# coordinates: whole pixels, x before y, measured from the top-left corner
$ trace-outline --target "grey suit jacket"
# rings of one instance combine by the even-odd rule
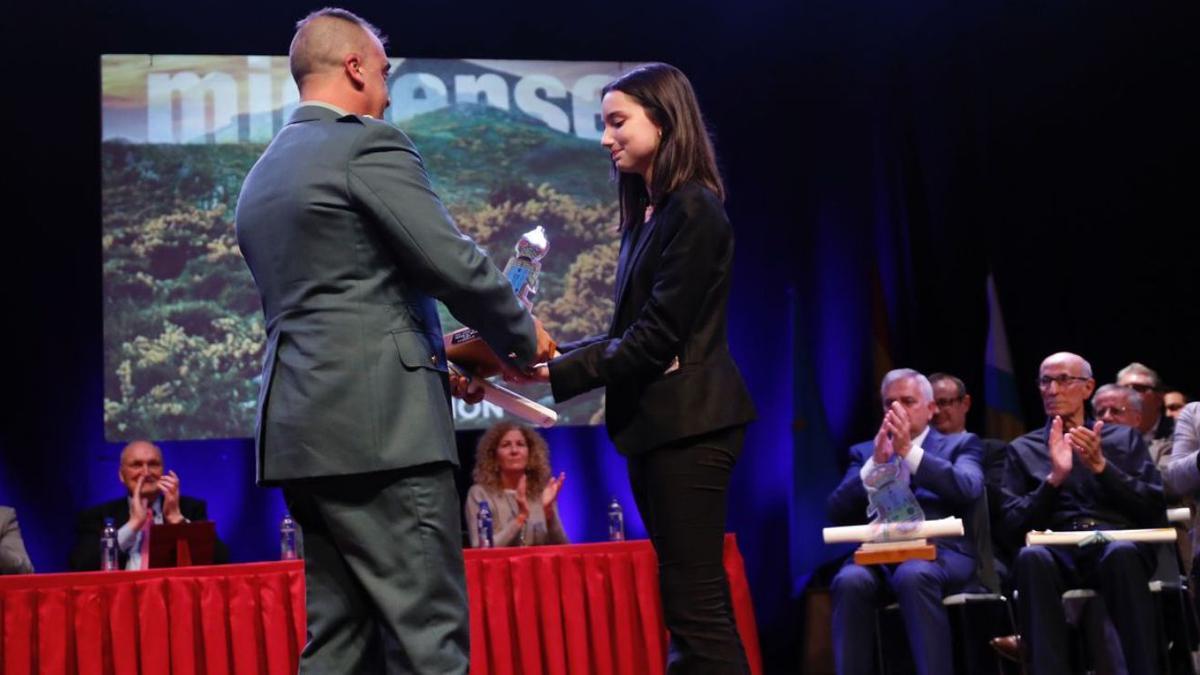
[[[1193,402],[1186,405],[1175,422],[1172,448],[1162,469],[1164,487],[1169,497],[1190,502],[1200,497],[1200,466],[1197,461],[1200,454],[1200,402]],[[1200,551],[1200,514],[1194,513],[1190,527],[1191,541],[1191,551],[1193,555]]]
[[[434,192],[415,146],[401,131],[384,121],[338,113],[319,106],[300,106],[247,175],[239,199],[236,218],[237,240],[257,285],[263,304],[267,335],[256,429],[259,483],[395,469],[441,461],[457,463],[444,347],[435,299],[443,301],[456,318],[475,329],[499,355],[511,355],[516,366],[528,365],[537,347],[533,323],[498,270],[475,243],[459,231]]]
[[[1169,494],[1179,497],[1197,496],[1200,492],[1200,468],[1197,464],[1197,457],[1200,452],[1200,401],[1186,404],[1176,421],[1172,446],[1170,453],[1163,469],[1163,483]]]
[[[0,574],[16,574],[33,573],[34,569],[23,543],[15,509],[5,506],[0,506]]]

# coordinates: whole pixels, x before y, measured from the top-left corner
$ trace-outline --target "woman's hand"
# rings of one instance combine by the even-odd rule
[[[518,482],[516,490],[516,497],[518,512],[516,517],[523,528],[530,515],[527,497],[527,477],[523,474]]]
[[[560,490],[565,480],[565,472],[561,472],[557,477],[552,476],[542,492],[541,498],[543,509],[549,519],[553,506],[555,503]]]

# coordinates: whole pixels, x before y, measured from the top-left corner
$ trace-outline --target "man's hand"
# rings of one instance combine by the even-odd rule
[[[484,396],[484,390],[482,386],[476,378],[471,378],[457,371],[452,369],[449,375],[451,391],[452,396],[463,400],[469,404],[475,404],[480,402]]]
[[[1062,420],[1060,416],[1055,416],[1050,429],[1048,440],[1048,445],[1051,464],[1051,472],[1046,481],[1057,488],[1070,474],[1073,464],[1073,453],[1070,444],[1064,436]]]
[[[912,446],[910,419],[906,409],[898,401],[892,403],[884,418],[884,427],[890,432],[893,451],[902,458],[906,458]]]
[[[1092,430],[1082,426],[1077,426],[1069,431],[1066,439],[1074,451],[1089,470],[1096,474],[1102,473],[1106,466],[1106,460],[1101,449],[1101,439],[1100,432],[1104,425],[1104,421],[1097,421]]]
[[[534,365],[544,363],[553,358],[557,350],[557,344],[545,330],[541,321],[536,317],[532,317],[535,324],[537,339],[537,350],[533,360]]]
[[[129,526],[135,531],[142,528],[145,524],[149,515],[149,508],[146,500],[141,495],[144,484],[147,479],[147,475],[143,474],[138,480],[130,500]]]
[[[876,465],[887,463],[893,455],[893,448],[892,441],[888,435],[887,423],[886,417],[874,439],[874,447],[873,460]]]
[[[565,480],[565,472],[561,472],[557,477],[551,476],[541,495],[541,501],[544,511],[548,518],[555,503],[560,490]]]
[[[183,523],[185,519],[180,510],[180,479],[174,471],[170,471],[167,475],[162,476],[159,480],[160,491],[163,497],[163,518],[165,522],[173,524]]]

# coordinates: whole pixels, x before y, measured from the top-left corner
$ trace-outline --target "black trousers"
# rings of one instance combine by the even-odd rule
[[[745,674],[750,670],[734,620],[728,582],[723,565],[723,546],[727,508],[727,494],[732,470],[741,449],[745,428],[740,426],[681,441],[630,456],[627,460],[633,494],[658,558],[661,594],[666,626],[672,636],[668,669],[669,675]]]
[[[468,670],[468,633],[467,602],[458,499],[452,466],[447,462],[377,473],[292,481],[283,486],[285,500],[302,533],[307,593],[308,639],[301,656],[300,674],[357,673],[465,674]]]
[[[1027,546],[1019,551],[1015,565],[1019,615],[1032,675],[1055,675],[1070,672],[1067,623],[1060,595],[1070,588],[1087,587],[1096,589],[1103,598],[1119,637],[1120,645],[1130,675],[1156,675],[1160,672],[1158,660],[1158,640],[1153,601],[1147,585],[1156,564],[1152,546],[1130,542],[1111,542],[1082,548],[1062,546]]]

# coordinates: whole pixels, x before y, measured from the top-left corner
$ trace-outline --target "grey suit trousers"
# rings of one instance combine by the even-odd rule
[[[452,464],[438,463],[405,469],[358,475],[288,481],[283,488],[286,502],[302,533],[307,585],[308,639],[301,656],[300,673],[380,673],[451,674],[468,672],[468,616],[459,509]]]

